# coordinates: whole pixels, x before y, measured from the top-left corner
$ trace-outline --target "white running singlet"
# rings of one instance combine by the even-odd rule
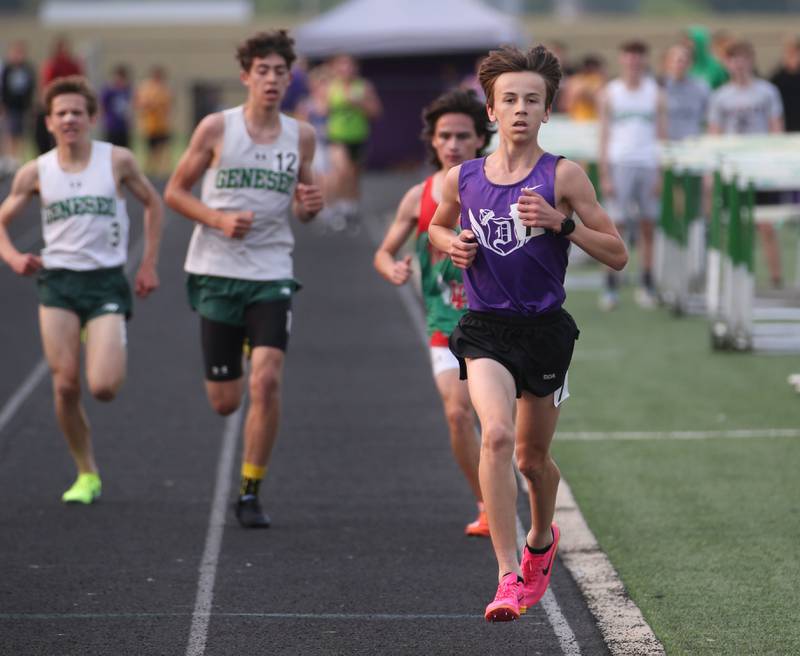
[[[608,159],[611,164],[657,166],[659,157],[657,135],[658,85],[653,78],[647,77],[642,79],[638,87],[632,90],[627,88],[622,80],[618,78],[610,82],[607,88],[610,131],[608,137]]]
[[[112,144],[92,140],[90,161],[84,170],[74,173],[65,172],[59,164],[57,149],[53,149],[37,158],[44,244],[42,254],[43,264],[46,269],[60,268],[81,271],[120,266],[125,263],[127,256],[129,225],[125,199],[119,196],[112,166]]]
[[[300,166],[299,143],[299,127],[296,119],[280,114],[281,132],[272,144],[254,143],[247,130],[243,105],[223,112],[225,123],[222,150],[218,165],[207,170],[203,179],[201,199],[207,206],[220,210],[255,212],[252,228],[243,239],[229,238],[220,230],[201,224],[195,225],[185,264],[185,270],[189,273],[259,281],[289,279],[293,277],[292,255],[294,239],[290,224],[292,204]]]

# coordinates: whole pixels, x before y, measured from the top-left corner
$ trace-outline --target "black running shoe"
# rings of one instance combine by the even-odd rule
[[[242,527],[249,528],[269,528],[271,523],[269,516],[263,510],[257,496],[251,494],[239,496],[234,508],[236,517]]]

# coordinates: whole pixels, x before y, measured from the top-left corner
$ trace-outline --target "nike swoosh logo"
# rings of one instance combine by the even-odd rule
[[[542,570],[542,574],[546,576],[548,573],[552,565],[553,560],[555,556],[555,547],[552,551],[551,557],[547,567]]]
[[[531,191],[534,191],[540,187],[544,185],[542,184],[538,184],[538,185],[531,187],[525,187],[524,189]]]

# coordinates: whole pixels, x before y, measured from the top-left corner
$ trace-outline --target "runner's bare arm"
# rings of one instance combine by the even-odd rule
[[[7,226],[22,212],[32,195],[38,191],[38,171],[37,162],[33,160],[20,168],[15,175],[11,187],[10,193],[0,205],[0,256],[14,272],[20,275],[30,275],[42,268],[42,262],[40,256],[30,253],[22,253],[15,248],[8,234]]]
[[[598,160],[598,169],[601,189],[604,197],[609,197],[614,195],[613,183],[611,178],[608,157],[608,146],[610,127],[610,108],[608,95],[605,88],[598,94],[599,147]]]
[[[130,150],[124,148],[114,147],[112,154],[112,163],[121,186],[127,187],[144,206],[144,248],[141,262],[135,280],[135,293],[143,299],[159,286],[159,280],[157,272],[158,257],[163,221],[163,208],[159,194],[148,179],[142,172]]]
[[[569,160],[560,160],[557,166],[555,180],[555,192],[559,209],[564,209],[567,216],[574,211],[580,219],[571,235],[566,237],[594,258],[616,270],[622,270],[628,261],[627,249],[614,224],[598,201],[594,188],[584,170],[576,163]]]
[[[396,255],[416,227],[418,222],[419,209],[424,185],[420,183],[409,189],[400,202],[395,217],[374,257],[374,265],[376,269],[385,279],[394,284],[401,285],[407,282],[411,274],[411,256],[407,255],[401,260],[395,260]]]
[[[221,211],[209,207],[191,193],[192,188],[212,164],[216,149],[221,143],[224,133],[224,116],[220,113],[215,113],[204,118],[195,130],[188,147],[182,156],[165,189],[164,196],[166,204],[172,209],[190,219],[221,231],[228,237],[241,239],[249,232],[253,219],[253,211]]]
[[[466,229],[459,233],[455,232],[460,216],[460,205],[458,187],[461,165],[450,168],[445,178],[442,189],[442,198],[432,219],[429,229],[430,242],[437,248],[450,256],[455,266],[465,269],[471,265],[477,253],[478,246],[473,231]]]
[[[292,208],[295,216],[302,222],[307,222],[313,219],[323,206],[323,198],[321,189],[314,181],[312,167],[316,142],[316,136],[313,128],[309,123],[299,122],[300,131],[299,142],[300,159],[297,184]]]

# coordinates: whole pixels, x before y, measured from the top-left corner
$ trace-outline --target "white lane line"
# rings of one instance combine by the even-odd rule
[[[557,432],[556,439],[570,441],[629,440],[696,440],[720,438],[731,439],[772,438],[800,438],[800,429],[782,428],[765,428],[763,429],[742,429],[720,430],[690,431],[597,431]]]
[[[19,408],[33,391],[48,371],[48,366],[44,357],[42,357],[17,389],[3,406],[0,412],[0,434]],[[141,251],[143,248],[143,236],[137,240],[131,250],[128,262],[125,267],[126,274],[130,274],[134,266],[134,261],[138,262]]]
[[[540,603],[559,641],[562,651],[565,656],[580,656],[581,651],[576,638],[557,601],[551,587],[548,587]]]
[[[19,408],[36,387],[48,371],[48,367],[45,360],[41,359],[28,375],[22,383],[4,405],[0,413],[0,433],[11,419]]]
[[[561,609],[555,596],[549,586],[540,603],[557,638],[564,656],[581,656],[581,650],[575,635]],[[517,539],[517,547],[518,558],[522,558],[523,549],[525,548],[527,532],[524,527],[521,519],[517,513],[516,519]],[[518,473],[519,490],[526,495],[528,494],[527,478]]]
[[[657,656],[665,654],[664,649],[645,620],[640,610],[630,598],[616,571],[605,554],[600,548],[577,505],[568,484],[562,478],[558,493],[556,513],[557,522],[562,530],[559,548],[560,559],[571,573],[583,595],[613,656]]]
[[[205,652],[209,623],[211,612],[216,574],[225,523],[227,499],[231,483],[231,473],[239,434],[245,399],[238,410],[226,419],[216,474],[216,479],[204,549],[199,569],[199,575],[196,598],[186,652],[186,656],[202,656]]]
[[[551,592],[547,602],[541,602],[565,656],[580,656],[581,652],[574,634],[559,606],[554,596]],[[418,297],[412,290],[410,286],[406,285],[398,288],[401,300],[427,352],[429,344],[427,338],[426,323],[423,309]],[[524,529],[520,519],[517,514],[518,553],[521,557],[521,550],[525,542],[527,532]],[[382,237],[377,233],[381,226],[370,224],[368,230],[373,244],[379,244]],[[527,494],[527,482],[515,466],[515,474],[519,486]]]

